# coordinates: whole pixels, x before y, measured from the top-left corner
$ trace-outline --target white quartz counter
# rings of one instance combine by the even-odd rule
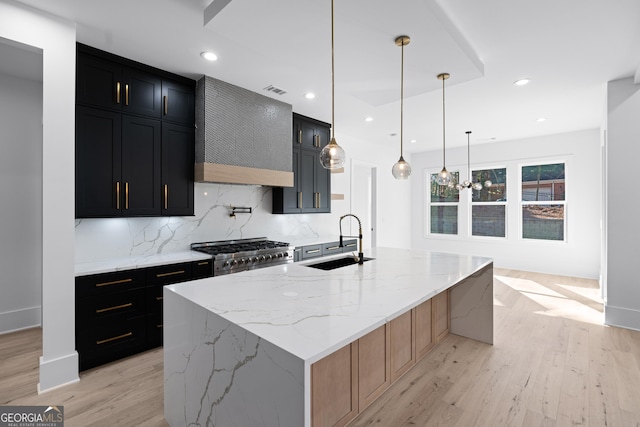
[[[492,262],[489,258],[474,256],[385,248],[376,248],[364,252],[366,257],[376,258],[361,265],[353,265],[328,271],[312,268],[305,265],[326,261],[333,258],[324,258],[188,282],[167,286],[166,290],[173,292],[278,347],[308,363],[312,363],[457,283]]]
[[[170,264],[211,259],[210,255],[193,251],[181,251],[164,254],[157,254],[143,255],[119,258],[79,263],[75,263],[75,276],[81,276],[112,272]]]

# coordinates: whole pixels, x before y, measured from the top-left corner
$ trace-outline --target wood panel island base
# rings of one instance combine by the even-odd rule
[[[328,271],[311,268],[307,263],[295,263],[167,286],[164,290],[164,326],[165,418],[172,427],[195,425],[290,426],[324,426],[345,425],[386,390],[400,375],[411,375],[411,368],[449,332],[493,344],[493,265],[491,259],[482,257],[374,247],[364,255],[373,259],[361,265],[353,265]]]

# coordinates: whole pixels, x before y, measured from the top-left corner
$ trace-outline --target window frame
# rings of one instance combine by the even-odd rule
[[[425,169],[424,181],[428,190],[426,193],[426,199],[425,216],[426,220],[424,224],[425,229],[424,236],[428,238],[457,239],[461,237],[460,230],[460,223],[461,195],[459,191],[457,202],[431,202],[431,187],[432,175],[439,174],[440,170],[435,170]],[[456,234],[440,233],[435,233],[431,231],[431,206],[454,206],[457,208],[456,219]],[[460,170],[451,170],[450,173],[453,174],[457,173],[459,179],[460,175]]]
[[[568,228],[568,217],[569,197],[566,186],[570,176],[569,158],[554,158],[550,159],[546,159],[538,159],[525,162],[519,162],[518,167],[518,239],[521,243],[535,245],[565,245],[569,243]],[[540,166],[556,164],[564,164],[564,200],[536,201],[523,201],[523,185],[522,168],[530,166]],[[563,218],[563,240],[547,239],[527,238],[523,236],[524,232],[523,209],[527,205],[562,205],[564,213]]]
[[[489,201],[473,202],[473,193],[470,193],[468,197],[468,237],[474,239],[507,240],[509,237],[509,211],[508,207],[509,199],[508,195],[509,181],[509,168],[507,165],[489,166],[484,166],[480,165],[474,168],[471,168],[471,178],[473,175],[474,171],[480,171],[496,169],[505,169],[505,191],[506,201]],[[473,206],[504,206],[505,223],[504,226],[504,236],[496,236],[474,235],[473,232]],[[472,192],[477,190],[468,189]]]

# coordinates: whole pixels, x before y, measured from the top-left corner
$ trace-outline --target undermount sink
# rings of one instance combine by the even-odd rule
[[[359,262],[353,257],[342,257],[344,258],[339,258],[331,260],[313,264],[309,264],[306,266],[310,267],[325,270],[330,270],[356,264]],[[362,262],[364,262],[374,259],[365,257]]]

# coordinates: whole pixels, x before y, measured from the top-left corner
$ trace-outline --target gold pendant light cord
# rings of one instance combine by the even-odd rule
[[[401,121],[400,138],[401,154],[401,158],[403,158],[403,103],[404,95],[403,97],[404,85],[404,49],[405,43],[403,40],[401,48]]]
[[[442,81],[442,94],[443,116],[443,167],[444,169],[446,164],[445,155],[445,145],[446,147],[445,140],[445,79],[443,76]]]
[[[335,135],[335,91],[334,68],[334,13],[334,0],[332,0],[331,3],[331,85],[332,89],[331,96],[332,102],[331,106],[332,112],[332,125],[331,130],[332,140]]]

